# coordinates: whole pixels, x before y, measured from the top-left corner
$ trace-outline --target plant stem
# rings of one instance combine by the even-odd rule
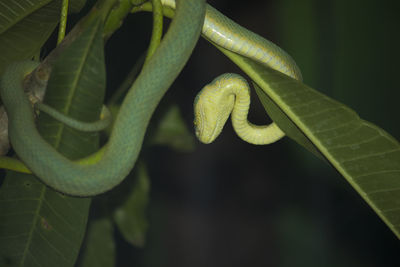
[[[62,0],[61,12],[60,21],[59,27],[57,44],[60,44],[64,38],[65,36],[67,20],[68,10],[68,0]]]
[[[120,0],[111,11],[109,14],[105,23],[104,30],[104,34],[105,38],[107,38],[121,26],[124,18],[128,15],[133,5],[130,0]]]
[[[147,62],[151,57],[152,56],[159,45],[162,37],[163,25],[163,10],[162,5],[160,0],[152,0],[153,14],[153,26],[151,39],[147,52],[145,63],[146,64]]]

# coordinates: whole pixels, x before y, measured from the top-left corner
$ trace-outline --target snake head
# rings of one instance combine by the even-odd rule
[[[221,82],[216,79],[214,81],[203,88],[196,97],[194,104],[194,122],[196,137],[203,143],[208,144],[214,141],[221,132],[233,108],[235,99],[234,95],[227,92],[221,86]]]

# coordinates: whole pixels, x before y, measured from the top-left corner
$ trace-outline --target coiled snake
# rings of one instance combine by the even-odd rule
[[[245,29],[224,16],[209,5],[205,8],[204,0],[177,0],[176,14],[167,33],[155,53],[146,65],[125,98],[115,122],[113,130],[100,160],[93,164],[83,164],[71,161],[61,155],[42,138],[35,127],[33,110],[22,89],[22,78],[37,66],[33,61],[10,65],[4,73],[0,85],[0,93],[9,117],[9,134],[11,143],[19,158],[46,184],[59,191],[70,195],[91,196],[110,190],[121,182],[133,167],[140,151],[145,131],[151,116],[161,98],[184,66],[196,43],[201,29],[204,36],[211,41],[227,49],[248,57],[297,79],[301,79],[301,74],[294,61],[280,48],[259,36]],[[283,132],[274,124],[264,127],[247,124],[248,97],[233,97],[236,85],[246,85],[245,79],[233,74],[225,74],[203,89],[196,99],[195,114],[196,133],[202,142],[210,142],[218,134],[229,115],[222,115],[223,119],[216,123],[217,127],[208,126],[207,118],[218,113],[215,108],[222,105],[218,102],[208,100],[217,98],[212,95],[222,87],[232,91],[226,93],[228,106],[234,101],[238,108],[234,109],[232,117],[234,127],[245,140],[254,143],[267,143],[275,141],[283,136]],[[162,0],[163,5],[175,8],[175,0]],[[208,104],[204,109],[204,102],[214,102],[214,107]]]

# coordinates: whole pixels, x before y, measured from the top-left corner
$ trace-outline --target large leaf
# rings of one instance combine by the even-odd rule
[[[17,174],[9,171],[0,191],[0,266],[73,266],[77,257],[85,231],[90,199],[69,197],[56,192],[39,182],[34,176]],[[54,66],[48,85],[45,101],[50,105],[73,117],[89,121],[97,120],[101,109],[105,87],[105,72],[101,21],[96,21],[79,36],[60,56]],[[83,157],[98,149],[98,133],[82,133],[62,125],[45,114],[41,114],[38,121],[38,128],[44,138],[63,154],[72,159]]]
[[[149,140],[149,145],[164,145],[181,152],[190,152],[194,150],[195,146],[195,139],[193,135],[189,130],[183,119],[182,115],[178,106],[176,105],[171,105],[161,112],[161,117],[158,123],[155,128],[151,133]]]
[[[125,201],[118,206],[113,215],[115,223],[122,235],[128,243],[142,248],[145,244],[145,239],[148,227],[146,212],[149,200],[150,182],[146,167],[144,163],[138,163],[136,169],[136,180],[134,185],[130,187],[129,193]]]
[[[8,267],[15,266],[72,266],[79,251],[81,241],[83,237],[86,223],[90,200],[66,197],[47,188],[33,176],[9,172],[0,191],[0,266]]]
[[[115,262],[116,250],[113,233],[114,228],[111,219],[106,217],[95,219],[90,221],[88,229],[87,237],[85,243],[85,248],[79,265],[77,266],[84,267],[115,267]]]
[[[246,58],[220,48],[220,50],[239,66],[257,84],[256,89],[262,103],[270,116],[288,136],[318,155],[322,155],[336,170],[340,172],[353,187],[365,200],[396,235],[400,239],[400,147],[399,142],[386,132],[373,124],[361,119],[355,112],[346,106],[299,82],[276,71],[258,64]]]
[[[29,58],[37,53],[53,31],[59,20],[60,14],[61,0],[0,0],[0,74],[6,66],[12,62]],[[77,12],[85,5],[86,0],[70,0],[69,10],[72,12]]]

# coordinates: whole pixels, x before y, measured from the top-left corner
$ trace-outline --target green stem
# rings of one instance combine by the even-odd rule
[[[163,8],[160,0],[152,0],[153,16],[153,26],[151,40],[148,48],[146,57],[144,65],[145,65],[154,53],[159,45],[161,41],[163,28]]]
[[[123,22],[123,20],[129,13],[133,5],[130,0],[120,0],[111,11],[108,16],[104,27],[104,36],[107,38],[121,26]]]
[[[59,27],[57,44],[61,43],[65,36],[67,20],[68,10],[68,0],[62,0],[61,12],[60,21]]]
[[[5,156],[1,156],[0,159],[0,169],[5,169],[14,171],[22,173],[26,173],[30,174],[31,172],[25,165],[24,163],[23,163],[19,160],[18,159]]]
[[[141,68],[149,59],[154,53],[161,41],[163,28],[163,8],[160,0],[152,0],[151,9],[154,10],[153,15],[153,27],[152,34],[148,50],[147,51],[146,57],[144,61],[142,56],[136,63],[127,76],[124,81],[115,93],[111,97],[107,104],[109,106],[113,105],[117,105],[117,103],[122,97],[130,87],[134,81]],[[143,65],[143,61],[145,62]]]
[[[127,0],[98,0],[94,7],[91,10],[79,23],[81,28],[85,28],[88,25],[94,20],[99,18],[100,17],[103,22],[106,22],[113,12],[118,6],[119,3],[120,5],[120,1],[122,2],[126,2]],[[102,34],[105,36],[105,33]]]
[[[133,13],[143,12],[143,11],[147,12],[151,12],[153,11],[153,7],[151,3],[150,2],[146,2],[146,3],[136,6],[133,7],[130,12]],[[169,7],[163,7],[163,15],[169,18],[173,18],[175,13],[174,9],[173,9]]]

